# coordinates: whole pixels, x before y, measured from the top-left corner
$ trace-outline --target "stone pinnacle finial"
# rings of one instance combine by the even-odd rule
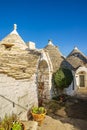
[[[74,49],[77,50],[79,49],[75,46]]]
[[[53,45],[52,40],[48,40],[48,45]]]
[[[14,24],[14,30],[17,30],[17,26],[18,25]]]

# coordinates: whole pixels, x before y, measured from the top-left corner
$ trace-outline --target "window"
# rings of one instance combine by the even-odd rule
[[[85,75],[79,75],[80,87],[85,87]]]

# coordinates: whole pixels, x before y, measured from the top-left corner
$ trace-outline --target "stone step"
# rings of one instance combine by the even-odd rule
[[[37,130],[38,126],[38,123],[35,121],[22,121],[22,122],[25,126],[26,130]]]

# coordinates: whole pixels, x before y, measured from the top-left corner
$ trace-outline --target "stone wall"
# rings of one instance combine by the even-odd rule
[[[37,91],[36,80],[36,75],[34,74],[30,79],[18,80],[15,79],[11,77],[9,77],[5,74],[0,74],[0,117],[3,118],[5,114],[9,114],[8,115],[12,113],[15,113],[19,115],[24,112],[28,112],[29,108],[33,107],[31,106],[33,105],[37,105],[38,103]]]

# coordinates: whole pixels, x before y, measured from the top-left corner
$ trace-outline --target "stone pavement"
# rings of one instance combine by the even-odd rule
[[[25,129],[28,130],[37,130],[38,126],[38,123],[35,121],[22,121],[25,126]]]
[[[87,122],[83,120],[75,119],[67,118],[65,119],[64,117],[64,121],[57,120],[52,118],[48,116],[47,115],[43,122],[41,126],[40,127],[39,125],[37,130],[87,130]]]
[[[46,115],[46,117],[42,123],[41,126],[38,126],[38,123],[34,121],[25,121],[23,122],[25,126],[26,130],[87,130],[87,121],[79,119],[64,118],[54,119],[53,118]]]
[[[75,128],[71,125],[67,123],[64,123],[64,124],[60,121],[52,118],[48,116],[47,115],[43,122],[41,126],[38,127],[38,130],[75,130],[77,129],[73,129]]]

